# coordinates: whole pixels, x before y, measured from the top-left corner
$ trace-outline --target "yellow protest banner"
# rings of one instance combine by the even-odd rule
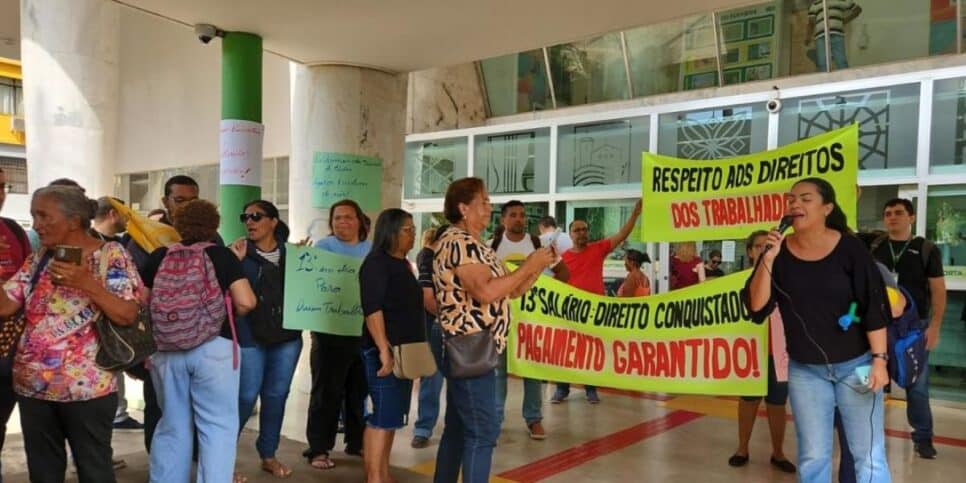
[[[784,213],[786,203],[785,195],[794,183],[807,177],[820,177],[831,183],[835,190],[838,203],[847,215],[850,225],[855,227],[858,156],[858,126],[853,125],[793,143],[777,149],[743,156],[719,160],[687,160],[643,152],[642,185],[644,227],[641,234],[643,240],[672,242],[677,241],[740,239],[755,230],[767,230],[776,226]]]
[[[669,293],[638,298],[606,297],[588,293],[543,275],[522,298],[512,301],[511,326],[507,346],[509,371],[520,376],[544,380],[586,384],[633,390],[678,393],[733,395],[764,395],[767,382],[767,325],[751,323],[739,293],[749,275],[748,270]]]

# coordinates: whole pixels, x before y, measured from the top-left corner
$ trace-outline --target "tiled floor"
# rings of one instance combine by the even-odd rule
[[[770,445],[766,421],[759,417],[751,446],[751,461],[746,467],[735,469],[726,464],[736,445],[735,401],[727,398],[683,396],[669,397],[614,391],[602,392],[603,403],[593,406],[587,403],[580,388],[573,391],[568,401],[560,405],[544,404],[545,426],[550,437],[544,441],[529,440],[520,413],[522,382],[512,378],[505,425],[493,461],[493,481],[537,481],[560,482],[590,481],[723,482],[793,482],[796,477],[778,472],[769,465]],[[929,461],[914,457],[902,400],[887,403],[888,453],[893,481],[923,483],[953,481],[962,473],[966,459],[966,406],[934,404],[938,459]],[[298,473],[293,481],[362,481],[358,462],[335,453],[342,467],[339,471],[321,472],[310,468],[297,458],[304,438],[304,428],[308,386],[307,363],[300,366],[288,405],[283,434],[287,439],[283,457]],[[410,448],[411,426],[398,433],[391,460],[400,481],[430,481],[442,424],[440,420],[429,448],[417,450]],[[132,467],[118,472],[120,482],[143,482],[145,467],[139,436],[128,433],[115,437],[116,452],[132,462]],[[3,454],[5,481],[24,481],[22,447],[15,435]],[[272,481],[270,476],[257,474],[251,436],[245,436],[238,458],[245,461],[243,468],[256,481]],[[789,424],[785,440],[787,454],[794,462],[795,448],[794,427]],[[14,418],[9,432],[19,432],[19,425]],[[133,383],[130,390],[132,397],[140,392]],[[254,418],[249,428],[258,429]],[[547,398],[552,389],[545,387]],[[417,407],[414,400],[412,418]]]

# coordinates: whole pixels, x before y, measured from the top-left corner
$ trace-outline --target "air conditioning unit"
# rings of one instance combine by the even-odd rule
[[[11,131],[18,132],[22,133],[25,132],[25,122],[24,118],[20,117],[11,117],[10,126]]]

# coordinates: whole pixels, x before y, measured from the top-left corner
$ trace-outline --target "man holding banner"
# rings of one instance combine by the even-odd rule
[[[589,243],[589,226],[584,220],[575,220],[571,222],[569,229],[573,247],[562,254],[563,261],[570,273],[569,284],[576,288],[599,295],[604,295],[603,270],[603,265],[606,258],[613,250],[625,241],[633,229],[642,210],[642,202],[638,199],[632,213],[619,232],[608,238]],[[551,400],[552,404],[559,404],[568,397],[570,387],[568,383],[558,383],[556,390]],[[585,385],[587,400],[592,404],[598,404],[600,400],[595,386]]]

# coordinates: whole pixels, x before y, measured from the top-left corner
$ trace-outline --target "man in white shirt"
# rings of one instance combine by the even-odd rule
[[[501,213],[501,224],[494,233],[494,237],[488,243],[495,251],[502,262],[522,263],[529,254],[542,246],[542,239],[527,232],[527,221],[524,203],[513,199],[502,206]],[[542,424],[542,381],[523,378],[524,391],[522,413],[531,438],[535,440],[542,440],[547,437]],[[497,416],[501,426],[504,415],[504,409],[507,392],[507,363],[505,351],[496,372],[497,380]],[[552,267],[552,272],[546,274],[565,282],[570,277],[566,265],[559,262]]]

